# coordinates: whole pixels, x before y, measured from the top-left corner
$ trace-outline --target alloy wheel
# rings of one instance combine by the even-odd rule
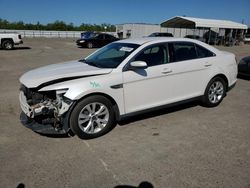
[[[90,134],[94,134],[99,132],[104,129],[107,124],[109,120],[109,111],[107,107],[103,104],[98,102],[94,102],[86,105],[80,112],[78,118],[78,124],[81,130],[85,133]]]
[[[221,99],[222,100],[224,93],[224,88],[223,84],[219,81],[214,81],[216,82],[212,83],[209,89],[208,94],[208,98],[210,102],[214,104],[214,103],[218,103]]]

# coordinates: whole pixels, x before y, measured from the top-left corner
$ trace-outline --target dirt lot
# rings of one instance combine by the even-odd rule
[[[1,89],[0,104],[0,187],[15,187],[21,182],[27,187],[83,187],[92,188],[99,187],[112,188],[119,185],[137,186],[144,181],[150,182],[154,188],[177,187],[237,187],[250,188],[250,81],[239,79],[235,88],[229,93],[220,106],[210,109],[204,108],[194,103],[141,115],[133,118],[116,126],[110,133],[97,139],[85,141],[76,137],[62,138],[52,138],[39,135],[22,126],[19,120],[20,109],[18,100],[19,86],[18,78],[26,71],[40,66],[79,58],[88,54],[94,50],[77,48],[73,39],[24,39],[24,47],[11,51],[0,50],[0,85]],[[223,47],[224,50],[234,52],[238,59],[250,53],[250,45],[232,47]]]

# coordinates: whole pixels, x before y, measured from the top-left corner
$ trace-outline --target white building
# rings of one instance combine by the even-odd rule
[[[133,38],[147,36],[151,34],[151,33],[158,32],[166,32],[167,29],[165,28],[163,28],[159,25],[155,24],[151,24],[135,23],[125,23],[127,24],[122,24],[116,25],[116,32],[119,38]]]
[[[228,37],[236,39],[242,38],[248,27],[246,25],[239,23],[226,20],[205,19],[177,16],[165,21],[159,25],[155,24],[142,24],[136,23],[124,24],[116,25],[116,32],[119,38],[131,38],[147,36],[152,33],[157,32],[163,32],[172,33],[174,37],[184,37],[187,35],[197,35],[201,37],[206,39],[207,42],[215,36],[218,37],[224,37],[224,38]]]
[[[231,21],[225,20],[205,19],[188,17],[176,16],[162,23],[161,24],[162,27],[180,29],[181,31],[179,35],[181,37],[188,34],[198,35],[201,37],[208,38],[213,37],[213,35],[225,37],[229,37],[237,39],[238,38],[243,38],[244,33],[246,32],[248,28],[247,25]]]

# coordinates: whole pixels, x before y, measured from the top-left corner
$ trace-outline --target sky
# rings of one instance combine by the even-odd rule
[[[242,23],[242,21],[250,27],[250,0],[71,0],[42,0],[38,1],[32,0],[0,0],[0,18],[10,21],[22,21],[26,23],[34,23],[38,22],[45,24],[53,22],[57,20],[64,21],[67,23],[72,23],[75,25],[79,25],[82,23],[98,24],[107,23],[111,24],[132,23],[146,23],[159,24],[162,22],[175,16],[183,16],[216,19],[230,20]]]

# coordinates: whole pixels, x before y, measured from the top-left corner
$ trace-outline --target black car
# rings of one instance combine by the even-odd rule
[[[151,34],[147,37],[173,37],[173,34],[169,33],[156,32]]]
[[[250,56],[248,56],[243,58],[242,58],[239,63],[238,66],[238,75],[241,76],[245,76],[250,77]]]
[[[106,45],[110,43],[118,40],[117,38],[109,34],[103,33],[96,33],[92,32],[94,33],[88,33],[88,35],[83,35],[81,36],[85,36],[77,40],[76,43],[78,46],[90,48],[101,47]]]

